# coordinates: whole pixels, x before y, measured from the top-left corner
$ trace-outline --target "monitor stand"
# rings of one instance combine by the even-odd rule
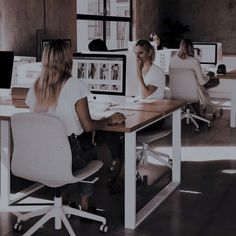
[[[127,98],[123,95],[124,96],[114,95],[97,94],[92,94],[88,96],[88,101],[91,102],[104,103],[108,103],[112,105],[123,104],[125,103],[126,99]]]

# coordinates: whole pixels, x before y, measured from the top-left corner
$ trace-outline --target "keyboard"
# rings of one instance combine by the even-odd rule
[[[97,112],[103,112],[107,111],[112,104],[111,103],[99,102],[90,102],[88,103],[89,107],[90,113]]]
[[[118,110],[108,110],[104,112],[95,111],[95,112],[91,114],[92,119],[96,120],[100,120],[101,119],[106,118],[117,112],[123,113],[126,118],[129,116],[131,116],[135,115],[135,112],[133,111],[128,111],[120,110],[116,109]]]

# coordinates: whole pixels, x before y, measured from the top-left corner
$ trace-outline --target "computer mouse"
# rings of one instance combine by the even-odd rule
[[[213,77],[215,76],[215,73],[211,71],[210,70],[207,74],[208,76]]]

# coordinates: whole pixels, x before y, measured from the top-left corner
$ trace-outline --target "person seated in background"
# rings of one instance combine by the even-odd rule
[[[108,49],[105,43],[102,39],[95,39],[91,41],[90,42],[88,46],[88,49],[91,51],[108,51]]]
[[[163,99],[164,97],[164,93],[166,80],[164,71],[158,66],[152,63],[155,59],[155,50],[154,48],[148,40],[142,39],[140,39],[136,42],[135,51],[137,58],[137,76],[139,87],[139,95],[143,98],[148,98]]]
[[[155,44],[155,49],[157,50],[161,50],[162,48],[161,41],[159,37],[155,32],[151,32],[149,36],[149,40],[150,42],[154,42]]]
[[[135,50],[137,61],[137,78],[139,86],[139,97],[143,98],[156,99],[164,99],[165,81],[165,74],[163,70],[158,66],[152,63],[155,59],[155,49],[148,40],[143,39],[139,39],[135,45]],[[124,184],[124,134],[122,133],[119,138],[117,136],[117,143],[120,139],[120,143],[119,145],[122,151],[119,156],[121,158],[116,161],[119,163],[120,167],[119,171],[115,177],[111,182],[110,186],[113,192],[117,191],[118,192],[123,190]],[[164,124],[164,118],[162,120],[153,124],[149,126],[140,132],[151,131],[161,129]]]
[[[189,39],[183,39],[180,43],[180,47],[178,52],[172,57],[170,59],[169,70],[174,69],[189,69],[194,71],[197,81],[197,88],[200,104],[201,104],[206,108],[211,108],[214,114],[216,110],[215,104],[211,103],[209,95],[207,91],[204,87],[205,83],[206,85],[210,78],[208,75],[203,75],[199,60],[195,57],[194,56],[194,49],[192,41]],[[199,103],[194,103],[193,106],[195,111],[197,115],[201,116]]]
[[[72,155],[72,171],[77,172],[92,160],[96,158],[96,151],[94,154],[91,138],[86,137],[89,131],[101,129],[110,124],[122,123],[126,120],[122,113],[115,113],[107,118],[99,120],[93,120],[90,115],[88,105],[87,97],[90,93],[87,87],[87,85],[80,80],[71,76],[72,68],[72,48],[63,40],[59,39],[50,41],[44,49],[42,59],[42,71],[39,77],[29,91],[26,99],[26,103],[29,107],[31,112],[44,113],[52,115],[57,117],[64,123],[66,132],[71,145]],[[81,197],[80,202],[82,210],[89,211],[88,198],[93,194],[93,184],[79,183],[78,188]],[[79,153],[73,150],[80,150],[82,143],[86,146],[87,155],[83,154],[77,158]],[[72,144],[70,141],[74,136],[76,140]]]

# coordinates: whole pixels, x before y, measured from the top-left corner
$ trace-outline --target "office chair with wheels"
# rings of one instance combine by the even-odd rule
[[[195,125],[195,132],[199,133],[199,126],[196,120],[200,120],[206,123],[207,123],[208,127],[210,127],[212,123],[208,120],[202,117],[192,113],[190,109],[191,104],[195,102],[199,102],[199,99],[197,89],[197,82],[194,71],[189,69],[175,69],[171,68],[169,72],[169,76],[170,80],[169,82],[169,86],[171,90],[172,98],[175,99],[184,100],[188,102],[187,107],[186,105],[185,111],[182,115],[181,119],[186,119],[186,123],[189,124],[191,120],[191,122]]]
[[[100,231],[105,232],[109,229],[106,224],[106,219],[103,217],[70,207],[62,204],[61,187],[65,185],[80,182],[85,182],[87,178],[91,176],[99,170],[103,164],[101,161],[95,160],[90,163],[76,173],[72,173],[72,156],[69,143],[64,126],[60,120],[53,116],[35,113],[19,113],[13,115],[11,118],[11,125],[14,145],[11,166],[12,173],[16,176],[29,180],[41,183],[47,186],[55,189],[54,201],[54,205],[38,210],[24,214],[18,213],[14,213],[17,217],[17,222],[13,228],[18,231],[23,227],[21,222],[37,216],[44,215],[41,219],[28,230],[24,235],[31,235],[50,219],[55,217],[55,229],[61,229],[62,221],[70,235],[76,235],[73,230],[66,216],[74,215],[98,221],[102,223]],[[92,180],[88,180],[89,184],[95,182],[98,178]]]
[[[136,149],[137,159],[137,163],[136,172],[137,170],[136,177],[137,181],[140,182],[142,181],[142,178],[139,172],[140,167],[143,165],[147,164],[149,156],[153,158],[155,160],[154,162],[155,164],[164,165],[170,168],[172,168],[172,163],[169,155],[168,154],[153,150],[149,147],[149,143],[153,142],[154,141],[165,137],[171,133],[171,130],[159,130],[155,131],[148,131],[140,133],[137,134],[137,140],[136,138],[137,145]]]

